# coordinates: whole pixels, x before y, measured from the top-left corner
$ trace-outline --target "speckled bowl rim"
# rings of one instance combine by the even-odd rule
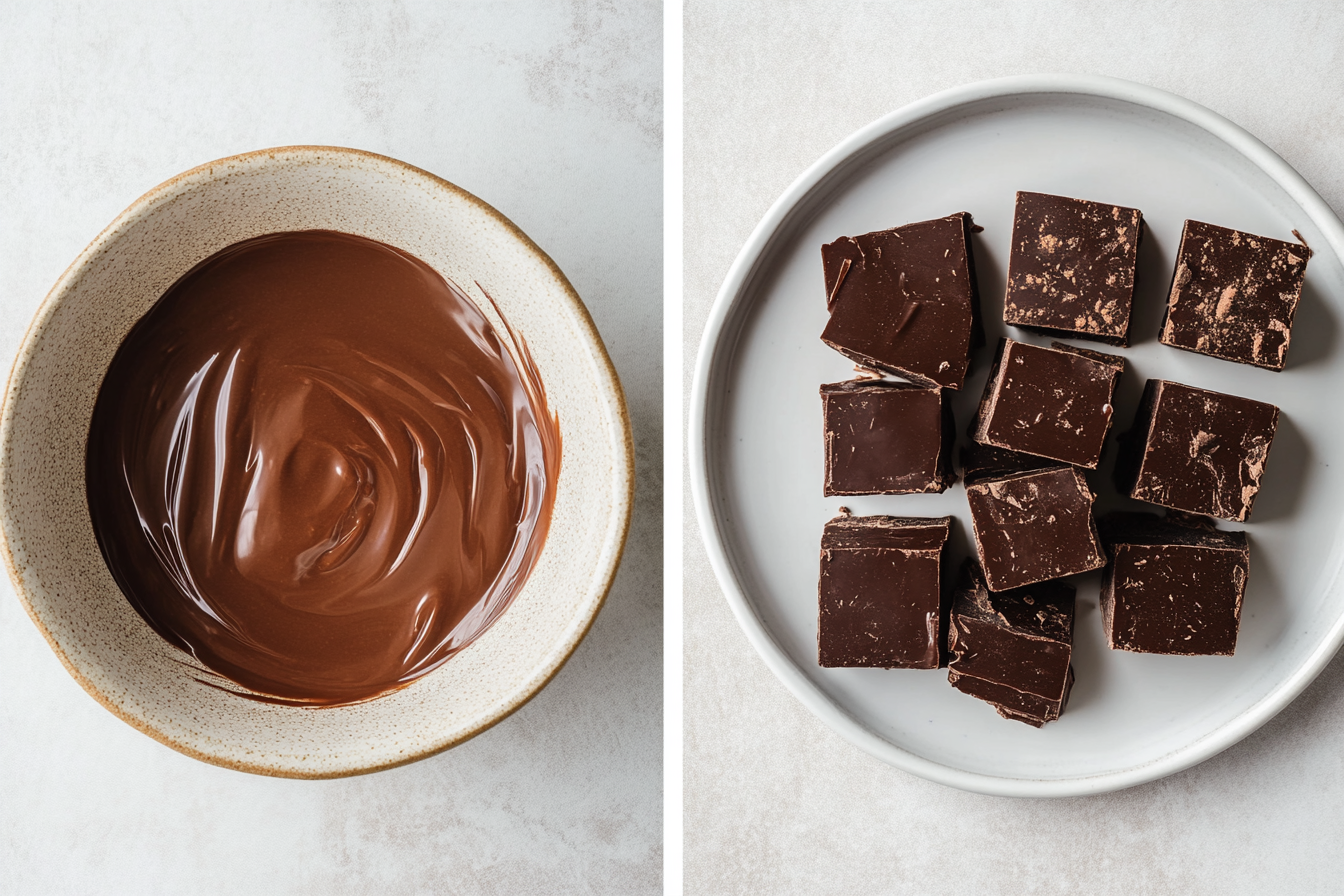
[[[465,201],[506,229],[518,243],[547,269],[558,284],[598,363],[599,384],[610,400],[622,437],[615,442],[616,463],[624,466],[625,492],[611,509],[619,518],[617,540],[605,563],[600,563],[591,581],[600,581],[598,598],[589,606],[587,619],[564,640],[554,645],[546,661],[554,665],[542,680],[522,687],[465,731],[440,743],[393,761],[320,772],[310,772],[234,760],[188,746],[118,707],[70,658],[42,620],[26,590],[23,577],[18,570],[9,543],[9,518],[0,519],[0,554],[19,601],[71,677],[101,705],[124,722],[178,752],[210,764],[264,776],[314,780],[356,776],[402,766],[436,755],[483,733],[520,709],[553,680],[588,633],[610,592],[629,534],[635,487],[633,434],[627,404],[620,380],[591,315],[568,279],[551,257],[506,216],[474,194],[434,174],[391,157],[347,147],[316,145],[292,145],[257,150],[209,161],[170,178],[137,198],[92,240],[58,278],[33,316],[10,368],[0,415],[0,469],[6,464],[14,417],[15,386],[43,331],[67,291],[91,260],[116,236],[146,212],[214,173],[214,168],[283,154],[307,156],[314,160],[324,156],[342,156],[352,161],[392,166],[412,177]],[[6,477],[0,472],[0,508],[4,508]]]

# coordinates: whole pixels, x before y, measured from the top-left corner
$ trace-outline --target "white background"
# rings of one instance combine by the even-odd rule
[[[806,712],[768,672],[738,629],[710,571],[691,512],[685,523],[685,875],[687,892],[699,894],[1237,893],[1336,892],[1344,871],[1344,662],[1338,658],[1294,704],[1249,739],[1195,769],[1115,795],[1055,801],[1014,800],[961,793],[894,770],[850,746]],[[685,389],[708,309],[734,256],[768,206],[806,166],[852,131],[895,108],[944,88],[984,78],[1041,71],[1092,72],[1137,80],[1184,95],[1246,126],[1294,165],[1337,210],[1344,209],[1344,6],[1336,4],[967,2],[871,3],[689,2],[685,22]]]
[[[87,242],[140,194],[174,174],[217,157],[270,146],[303,143],[346,145],[394,156],[457,183],[499,208],[556,260],[590,308],[625,387],[635,428],[638,488],[633,526],[617,583],[589,636],[551,684],[513,717],[462,746],[414,765],[359,778],[322,782],[273,780],[208,766],[165,748],[108,714],[66,674],[3,581],[0,596],[0,894],[209,894],[647,893],[659,891],[662,857],[661,483],[662,11],[657,3],[193,3],[184,1],[117,5],[0,2],[0,355],[6,368],[41,297]]]

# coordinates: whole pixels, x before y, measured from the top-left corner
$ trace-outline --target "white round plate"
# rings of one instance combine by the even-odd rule
[[[1344,372],[1340,327],[1344,285],[1344,226],[1312,188],[1280,158],[1248,133],[1199,105],[1152,88],[1101,77],[1028,76],[971,84],[914,103],[855,133],[807,170],[772,207],[739,254],[713,307],[697,363],[689,426],[692,481],[697,512],[715,572],[740,624],[769,667],[811,711],[848,740],[894,766],[951,786],[1006,796],[1062,796],[1108,791],[1159,778],[1204,760],[1246,736],[1290,702],[1332,658],[1344,637],[1344,590],[1339,583],[1344,473],[1335,448],[1344,443],[1344,415],[1337,411]],[[853,365],[818,340],[827,318],[819,246],[836,238],[969,210],[985,229],[973,243],[988,340],[954,406],[962,440],[984,384],[994,345],[1001,334],[1041,344],[1050,340],[1003,326],[1002,301],[1014,202],[1016,190],[1047,192],[1140,208],[1146,222],[1130,348],[1114,350],[1129,361],[1116,405],[1117,432],[1129,427],[1145,379],[1164,378],[1275,403],[1283,414],[1249,532],[1251,572],[1235,657],[1155,657],[1106,649],[1097,605],[1100,574],[1073,577],[1079,591],[1074,653],[1076,684],[1063,718],[1039,730],[1000,718],[989,705],[952,690],[943,671],[822,669],[816,663],[818,548],[822,527],[842,503],[860,514],[954,515],[954,563],[971,551],[965,491],[960,483],[941,495],[823,498],[820,384],[851,378]],[[1313,249],[1285,372],[1276,373],[1171,349],[1156,339],[1183,222],[1188,217],[1290,241],[1295,228]],[[1118,497],[1110,481],[1113,446],[1092,481],[1098,512],[1141,504]]]

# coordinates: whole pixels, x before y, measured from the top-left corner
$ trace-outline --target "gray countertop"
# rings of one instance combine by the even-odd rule
[[[1245,741],[1203,764],[1169,778],[1108,796],[1050,801],[993,798],[952,790],[894,770],[847,744],[806,711],[766,669],[737,626],[710,570],[687,492],[685,530],[685,891],[698,894],[1005,893],[1210,893],[1333,892],[1344,864],[1344,660],[1337,658],[1296,702]],[[891,110],[942,89],[985,78],[1036,72],[1086,72],[1122,77],[1170,90],[1210,107],[1253,132],[1289,161],[1339,211],[1344,201],[1344,6],[1324,3],[1001,3],[716,3],[688,0],[685,36],[685,394],[708,310],[733,258],[767,208],[798,174],[845,136]]]
[[[79,689],[29,621],[6,579],[0,589],[0,893],[176,894],[647,893],[661,891],[662,842],[661,493],[662,11],[659,4],[544,3],[209,4],[165,1],[116,5],[9,3],[0,8],[0,354],[11,359],[34,311],[63,269],[116,214],[153,185],[200,163],[243,151],[285,144],[339,144],[391,155],[453,181],[502,210],[556,260],[590,308],[622,379],[634,421],[639,483],[633,527],[616,585],[587,639],[552,683],[516,715],[459,748],[403,768],[352,779],[314,782],[265,779],[209,766],[174,752],[120,722]]]

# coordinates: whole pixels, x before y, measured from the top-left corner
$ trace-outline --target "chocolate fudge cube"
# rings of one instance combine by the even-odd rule
[[[1055,342],[1048,348],[1002,338],[971,437],[978,442],[1092,469],[1096,468],[1112,421],[1114,393],[1125,364],[1123,358]]]
[[[886,516],[853,517],[846,512],[826,524],[821,541],[818,642],[819,665],[826,667],[938,668],[942,660],[946,607],[943,601],[943,557],[952,518],[901,518]]]
[[[1132,429],[1122,439],[1115,472],[1116,485],[1122,493],[1136,499],[1179,510],[1241,522],[1249,519],[1253,503],[1260,489],[1268,455],[1277,427],[1279,411],[1274,405],[1163,380],[1148,380]]]
[[[1070,466],[1056,466],[1002,476],[967,479],[966,489],[978,556],[990,590],[1003,591],[1102,567],[1105,561],[1092,514],[1093,496],[1081,472]]]
[[[1305,246],[1187,219],[1183,231],[1160,338],[1164,345],[1277,371],[1284,368],[1293,323],[1311,251]]]
[[[1004,315],[1004,322],[1027,329],[1099,341],[1118,346],[1128,346],[1128,334],[1136,283],[1137,255],[1144,227],[1140,210],[1041,193],[1018,192],[1010,253]]]
[[[1148,653],[1184,655],[1232,655],[1235,651],[1242,604],[1249,572],[1249,545],[1245,532],[1227,532],[1208,527],[1195,528],[1145,513],[1114,513],[1102,518],[1099,527],[1110,561],[1103,579],[1100,601],[1105,634],[1111,648]]]
[[[1058,718],[1066,705],[1074,679],[1071,655],[1075,608],[1075,588],[1056,580],[991,594],[978,567],[968,559],[959,587],[952,601],[949,629],[949,683],[960,691],[992,704],[1001,716],[1038,727]]]
[[[968,482],[980,479],[1002,477],[1011,474],[1056,467],[1057,463],[1039,457],[984,444],[972,440],[962,445],[959,454],[959,461],[963,478]]]
[[[973,224],[970,214],[964,213],[854,237],[843,237],[821,248],[830,319],[821,337],[826,344],[860,364],[925,385],[960,389],[966,376],[971,351],[984,343],[970,240]]]
[[[898,494],[944,491],[955,479],[952,467],[954,424],[948,394],[940,388],[927,388],[913,384],[869,380],[824,385],[820,388],[825,428],[825,495]]]

